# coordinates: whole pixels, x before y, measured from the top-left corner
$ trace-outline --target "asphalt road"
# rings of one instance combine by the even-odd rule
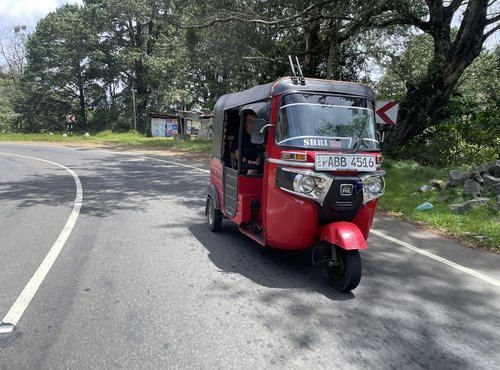
[[[222,233],[209,233],[203,210],[208,174],[204,165],[163,158],[148,158],[141,155],[56,146],[0,144],[0,321],[8,314],[63,230],[69,231],[63,247],[12,332],[0,334],[0,369],[155,369],[159,368],[226,369],[300,368],[305,369],[500,369],[500,256],[469,249],[409,225],[378,217],[366,251],[362,251],[363,276],[359,287],[350,294],[337,293],[328,284],[323,269],[311,266],[304,253],[289,253],[263,248],[240,234],[235,226],[224,220]],[[77,189],[73,175],[55,163],[71,168],[81,181],[83,192],[81,207],[75,214]],[[77,216],[73,229],[65,229],[70,218]],[[20,154],[29,158],[4,154]]]

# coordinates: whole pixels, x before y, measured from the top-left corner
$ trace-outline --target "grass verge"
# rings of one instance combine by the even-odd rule
[[[13,133],[5,134],[0,134],[0,141],[7,141],[42,142],[48,142],[84,144],[87,143],[107,145],[110,144],[121,147],[129,147],[155,149],[167,149],[183,150],[200,153],[210,153],[211,141],[205,140],[179,141],[174,141],[173,138],[153,138],[142,135],[135,132],[121,133],[114,133],[111,131],[105,131],[86,137],[80,132],[68,137],[63,137],[62,133],[57,133],[51,134],[47,133],[41,134],[17,134]]]
[[[439,232],[466,242],[470,245],[500,252],[500,214],[493,207],[497,199],[491,194],[484,194],[491,198],[490,204],[483,206],[478,206],[472,209],[467,213],[460,215],[454,213],[450,210],[450,205],[464,201],[461,188],[451,188],[440,192],[436,190],[425,193],[418,193],[417,190],[423,185],[429,184],[432,179],[447,180],[449,169],[445,168],[435,168],[422,166],[414,162],[407,162],[386,160],[383,166],[387,173],[386,178],[386,192],[379,202],[379,209],[396,218],[416,223],[433,229]],[[434,208],[421,211],[415,208],[426,201],[432,204]],[[447,200],[438,200],[444,195],[448,196]]]

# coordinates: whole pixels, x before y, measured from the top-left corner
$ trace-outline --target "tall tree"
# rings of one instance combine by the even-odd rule
[[[74,108],[78,110],[77,119],[86,128],[87,117],[88,99],[87,93],[93,88],[93,75],[95,71],[92,54],[96,49],[97,42],[94,31],[86,20],[80,7],[76,5],[63,5],[40,21],[35,32],[29,37],[27,45],[28,55],[28,67],[25,79],[33,84],[28,90],[27,97],[31,97],[30,103],[38,106],[40,113],[50,110],[51,116],[55,115],[61,119]]]
[[[425,0],[425,15],[415,13],[409,6],[412,2],[402,1],[394,11],[397,16],[390,21],[396,20],[400,23],[414,26],[432,37],[433,43],[433,51],[431,60],[427,66],[425,75],[417,81],[407,81],[407,90],[404,98],[400,105],[398,124],[390,130],[386,144],[395,146],[404,144],[427,128],[437,124],[450,115],[446,108],[452,93],[456,88],[460,78],[465,70],[479,55],[485,40],[500,29],[500,14],[492,11],[493,7],[497,5],[495,0],[476,0],[472,1],[454,0],[449,1],[437,0]],[[452,20],[461,7],[465,7],[459,29],[455,36],[452,32]]]
[[[147,109],[150,103],[150,97],[156,82],[151,74],[151,66],[149,62],[156,63],[154,59],[159,39],[167,33],[165,18],[170,11],[169,2],[157,0],[126,0],[117,2],[113,0],[87,0],[84,4],[101,9],[105,15],[107,26],[103,31],[103,36],[107,39],[106,43],[113,49],[113,53],[123,82],[129,89],[133,89],[134,105],[134,113],[138,121],[140,131],[147,131],[147,120],[142,118]]]
[[[20,98],[21,86],[20,82],[26,66],[26,26],[22,25],[6,27],[0,31],[0,131],[10,131],[15,129],[15,125],[20,115],[15,110],[16,101]]]
[[[26,41],[27,37],[25,24],[11,27],[6,27],[0,31],[0,68],[3,70],[4,76],[9,78],[16,84],[18,83],[20,78],[24,72],[26,65]]]

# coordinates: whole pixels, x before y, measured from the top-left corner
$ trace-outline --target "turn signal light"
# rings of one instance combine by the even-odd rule
[[[281,159],[284,160],[288,160],[306,162],[307,160],[307,154],[305,153],[286,152],[282,152],[281,155]]]

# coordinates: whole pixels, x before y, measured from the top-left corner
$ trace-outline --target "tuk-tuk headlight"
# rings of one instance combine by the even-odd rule
[[[316,182],[314,178],[311,176],[299,174],[298,173],[295,177],[293,184],[294,190],[301,193],[305,194],[309,194],[310,193],[314,190],[316,186]]]
[[[363,199],[364,203],[368,202],[377,198],[384,194],[385,186],[385,181],[382,174],[375,176],[367,176],[362,178],[364,187],[363,188]]]
[[[330,174],[320,173],[308,170],[295,168],[280,168],[277,169],[276,176],[276,183],[277,187],[286,192],[313,200],[322,205],[333,182],[333,178]]]

